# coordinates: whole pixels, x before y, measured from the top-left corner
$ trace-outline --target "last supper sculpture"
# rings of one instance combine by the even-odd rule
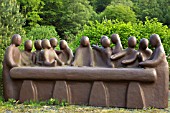
[[[52,98],[58,99],[59,101],[66,100],[69,104],[82,105],[100,106],[109,107],[139,108],[153,107],[158,108],[164,108],[168,107],[168,97],[169,75],[168,64],[162,43],[159,35],[155,34],[150,36],[150,45],[154,48],[153,53],[148,47],[149,41],[144,38],[140,40],[139,49],[135,51],[135,47],[137,42],[134,36],[128,37],[128,48],[123,50],[120,39],[119,34],[113,34],[111,37],[111,41],[107,36],[103,36],[100,41],[102,48],[95,44],[91,47],[89,38],[87,36],[83,36],[79,46],[74,54],[67,44],[65,40],[60,40],[60,50],[56,50],[55,48],[58,44],[57,39],[53,38],[49,39],[37,40],[33,43],[36,51],[32,52],[32,41],[30,40],[26,41],[24,45],[25,49],[21,53],[18,47],[21,45],[21,37],[18,33],[12,36],[11,45],[7,48],[4,56],[3,69],[3,93],[5,101],[12,98],[21,102],[32,100],[35,101],[43,101]],[[111,42],[115,44],[115,47],[111,48],[110,46]]]

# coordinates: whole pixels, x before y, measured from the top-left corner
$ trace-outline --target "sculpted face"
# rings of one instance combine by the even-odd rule
[[[133,48],[136,46],[136,37],[132,36],[128,38],[128,47]]]
[[[34,42],[34,46],[36,50],[41,50],[42,48],[42,44],[41,46],[42,41],[41,40],[37,40]]]
[[[56,38],[51,38],[50,41],[51,47],[55,48],[57,46],[58,42]]]
[[[12,41],[11,43],[15,45],[16,46],[20,46],[22,41],[21,36],[19,34],[15,34],[14,36],[13,34]]]
[[[65,40],[61,40],[60,43],[60,49],[63,50],[67,47],[67,42]]]
[[[100,40],[101,45],[102,44],[102,40],[106,38],[108,39],[108,37],[106,36],[102,36]]]
[[[148,46],[149,41],[146,39],[144,38],[140,40],[139,48],[143,50],[145,50]]]
[[[120,39],[118,34],[113,34],[111,37],[111,39],[112,43],[116,44],[119,40]]]
[[[31,40],[28,40],[24,43],[25,51],[31,51],[32,49],[32,45],[33,47],[32,42]]]
[[[50,41],[47,39],[43,39],[42,42],[42,48],[45,49],[50,49],[51,48]]]
[[[102,41],[102,46],[105,48],[110,47],[110,40],[108,38],[104,38]]]
[[[153,34],[152,36],[151,34],[150,41],[152,47],[157,47],[161,42],[159,35],[155,34]]]
[[[80,42],[82,46],[86,47],[87,46],[90,44],[89,39],[87,36],[83,36]]]

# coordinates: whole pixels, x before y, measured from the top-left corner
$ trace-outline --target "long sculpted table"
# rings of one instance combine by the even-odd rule
[[[96,68],[86,67],[18,67],[11,69],[10,74],[11,79],[15,81],[22,81],[22,83],[18,86],[19,92],[17,96],[21,102],[28,100],[47,100],[51,98],[55,98],[60,101],[65,100],[71,104],[102,106],[127,107],[128,108],[141,108],[151,106],[156,107],[156,102],[154,102],[154,97],[157,96],[157,92],[152,92],[157,89],[153,89],[155,85],[154,85],[157,80],[156,70],[151,68],[150,69],[136,68],[100,68],[94,67]]]

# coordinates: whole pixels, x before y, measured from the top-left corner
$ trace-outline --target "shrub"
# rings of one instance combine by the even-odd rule
[[[166,54],[170,54],[169,47],[170,49],[170,31],[167,26],[166,26],[159,22],[158,21],[156,18],[149,20],[147,17],[145,22],[143,22],[139,21],[135,23],[129,22],[128,23],[122,22],[115,20],[103,20],[101,23],[97,21],[92,22],[91,20],[88,24],[89,25],[84,25],[84,29],[77,35],[74,41],[69,44],[70,47],[74,50],[77,48],[80,42],[80,38],[83,36],[88,36],[91,44],[96,44],[100,42],[99,39],[100,41],[101,36],[105,35],[110,37],[112,35],[110,34],[116,33],[120,35],[121,41],[124,48],[128,47],[127,46],[127,41],[128,37],[132,36],[136,36],[138,42],[139,44],[140,39],[143,38],[148,38],[149,40],[150,35],[154,33],[159,34],[159,36],[160,36],[165,49]]]
[[[53,37],[57,38],[58,40],[59,38],[59,36],[57,32],[56,31],[54,26],[40,26],[38,25],[34,27],[29,31],[27,32],[26,36],[27,37],[22,40],[23,43],[23,45],[26,40],[30,40],[34,41],[38,39],[42,39],[40,40],[45,39],[49,39]],[[24,47],[22,46],[21,46],[22,48]]]

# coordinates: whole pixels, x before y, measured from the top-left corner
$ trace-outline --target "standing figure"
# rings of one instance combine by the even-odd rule
[[[150,42],[146,39],[144,38],[140,40],[139,48],[138,53],[139,51],[139,57],[138,55],[139,62],[142,62],[150,58],[152,53],[152,50],[148,48],[148,43]]]
[[[42,47],[41,42],[43,41],[39,40],[37,40],[34,42],[34,46],[36,50],[37,51],[33,52],[33,63],[36,65],[42,65],[42,57],[41,53]]]
[[[74,60],[71,65],[74,66],[93,66],[93,55],[92,48],[90,46],[89,38],[86,36],[84,36],[81,38],[80,45],[76,50]]]
[[[17,100],[20,98],[16,96],[20,94],[17,94],[18,91],[19,93],[19,89],[16,84],[20,82],[16,82],[14,85],[14,81],[11,78],[9,74],[11,69],[15,67],[19,67],[20,66],[21,58],[21,54],[19,49],[18,46],[20,46],[21,42],[21,36],[19,34],[15,34],[15,36],[14,34],[11,41],[11,45],[6,49],[4,57],[3,66],[3,76],[2,74],[3,80],[3,95],[5,100],[9,100],[7,99],[12,98],[16,100]]]
[[[61,40],[60,43],[60,50],[62,51],[59,55],[59,57],[61,60],[62,61],[67,65],[70,65],[73,59],[73,52],[72,51],[68,46],[67,42],[65,40]]]
[[[58,63],[60,66],[64,65],[64,64],[58,57],[56,53],[52,48],[51,50],[51,46],[50,43],[48,39],[44,39],[43,41],[42,39],[42,45],[43,51],[42,51],[43,65],[46,66],[57,66]]]
[[[134,36],[128,38],[128,48],[124,50],[123,51],[118,53],[111,56],[111,60],[118,60],[117,63],[118,61],[117,67],[136,67],[138,66],[138,62],[137,59],[138,53],[135,49],[136,43],[136,37],[132,37]]]
[[[147,90],[146,88],[146,92],[148,92],[148,94],[153,94],[152,96],[148,96],[150,97],[148,98],[154,102],[154,106],[153,107],[163,108],[168,107],[168,101],[169,84],[169,68],[168,63],[167,61],[165,52],[159,36],[160,35],[154,34],[150,36],[150,42],[151,46],[155,48],[150,58],[149,59],[139,63],[139,65],[145,68],[155,68],[156,72],[157,78],[159,78],[154,85],[155,86],[149,89],[151,90]],[[145,92],[145,85],[144,87],[143,85],[143,89]],[[156,98],[159,96],[161,98]],[[164,101],[161,100],[163,99]]]
[[[32,58],[33,60],[33,55],[31,51],[32,49],[32,45],[33,47],[32,42],[31,40],[27,40],[24,44],[24,51],[21,52],[21,65],[24,66],[32,66],[33,65]]]
[[[94,63],[98,65],[95,66],[109,67],[114,67],[111,62],[110,58],[112,53],[112,51],[110,47],[110,40],[107,38],[103,38],[102,41],[101,45],[102,43],[102,47],[99,47],[94,45],[92,46],[94,50],[95,50],[99,52],[101,56],[97,56],[95,57],[100,57],[103,58],[99,61]]]

